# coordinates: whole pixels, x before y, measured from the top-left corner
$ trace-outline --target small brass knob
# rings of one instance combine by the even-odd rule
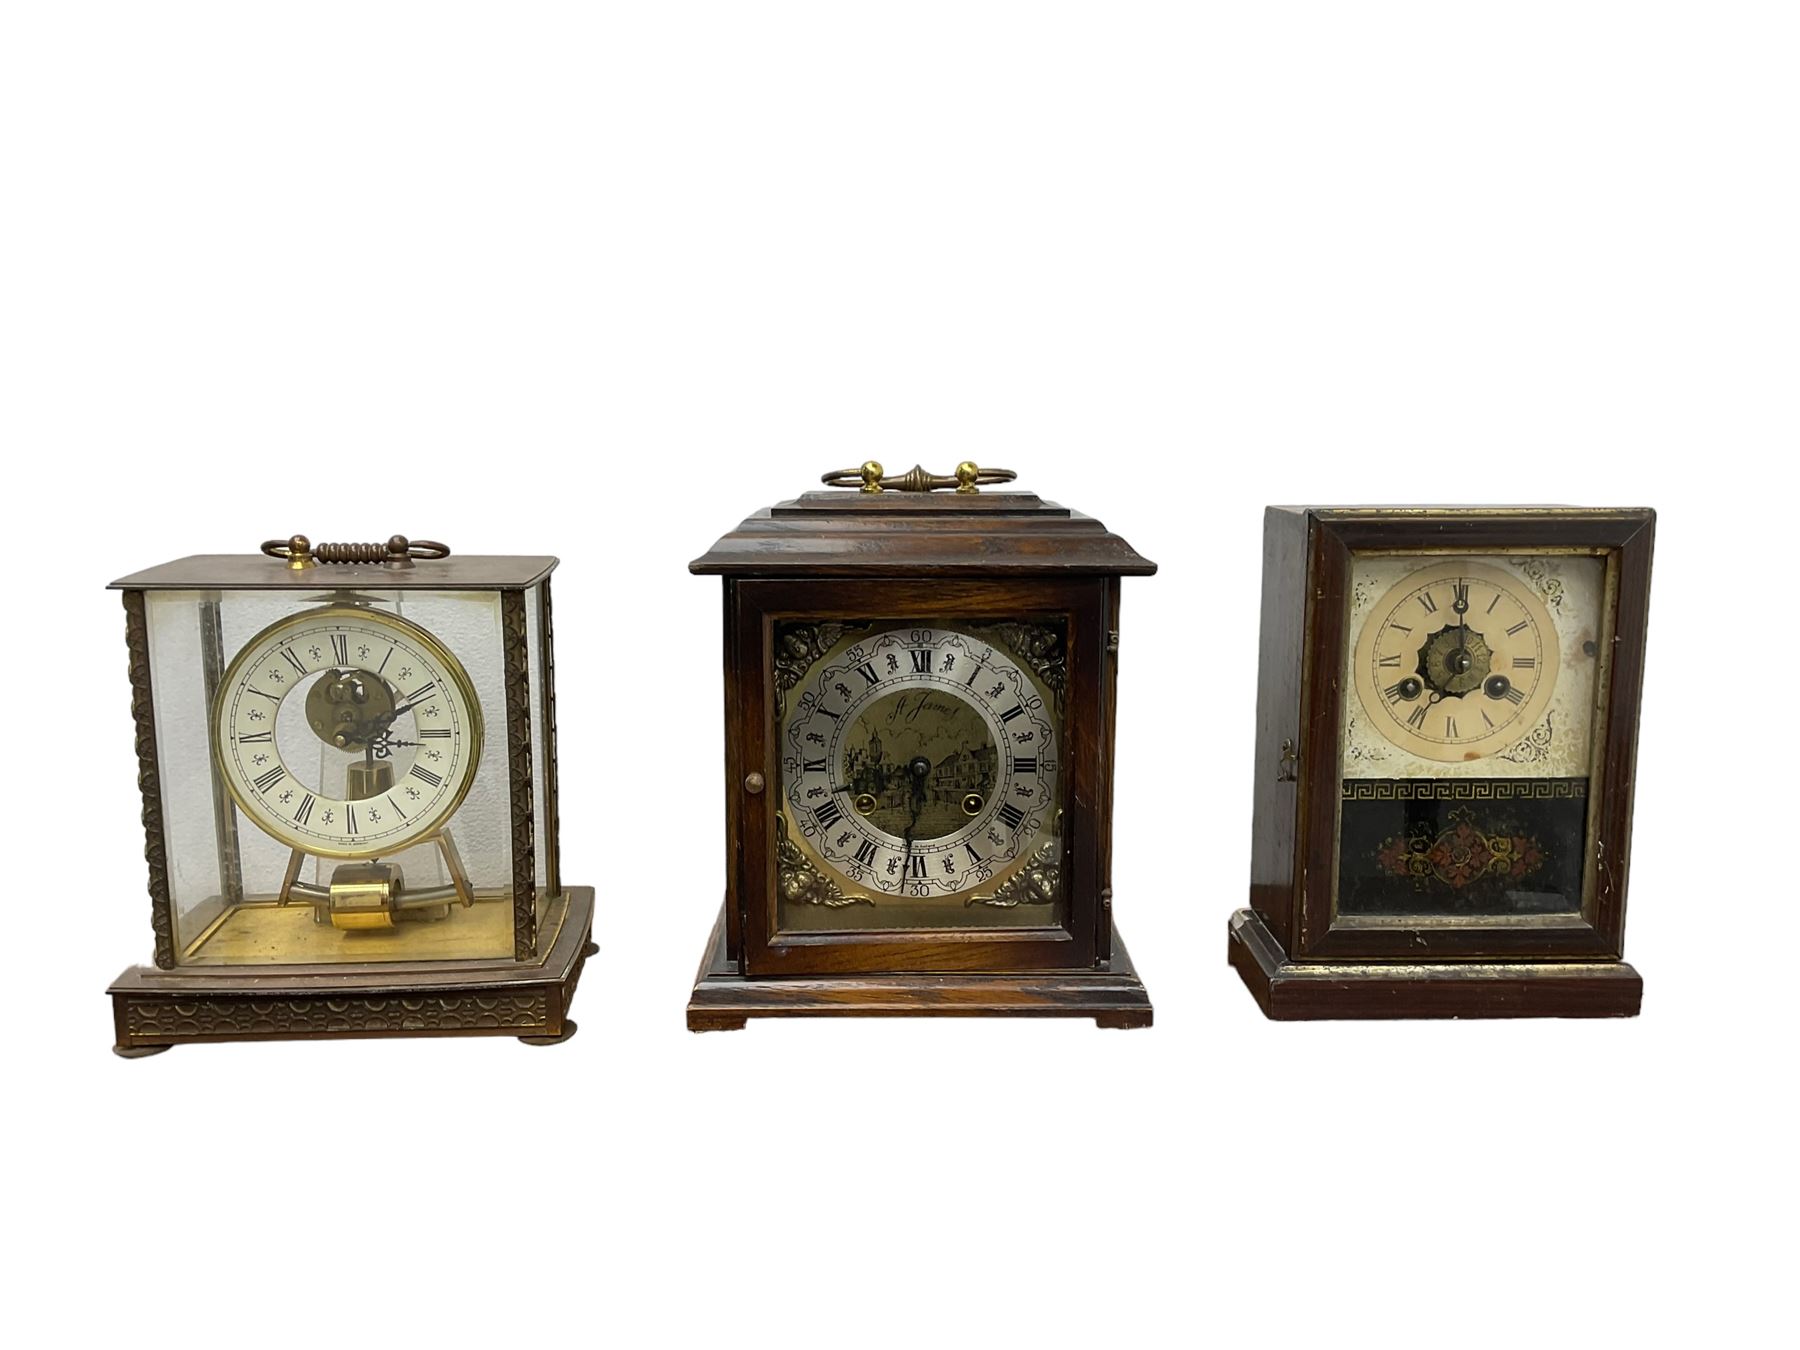
[[[766,784],[766,778],[759,772],[752,772],[744,779],[744,789],[751,795],[759,795],[764,791]]]

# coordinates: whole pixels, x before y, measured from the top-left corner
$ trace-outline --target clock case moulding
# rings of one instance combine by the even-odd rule
[[[1626,890],[1654,521],[1650,509],[1269,507],[1265,519],[1250,903],[1229,920],[1228,958],[1267,1016],[1275,1020],[1636,1015],[1643,981],[1623,957]],[[1586,885],[1580,912],[1527,923],[1498,921],[1346,923],[1334,910],[1343,697],[1341,675],[1346,655],[1353,550],[1421,553],[1591,553],[1605,559],[1612,640],[1597,701],[1588,811]]]
[[[319,558],[334,548],[359,560],[298,568],[264,547],[264,555],[195,555],[135,573],[109,585],[123,595],[154,946],[154,964],[129,967],[112,984],[116,1054],[135,1059],[182,1044],[298,1039],[503,1035],[536,1045],[562,1042],[576,1031],[568,1012],[586,960],[598,950],[592,939],[594,890],[562,883],[560,871],[550,586],[555,557],[452,555],[412,566],[391,554],[398,537],[387,546],[318,545]],[[512,955],[480,959],[224,965],[183,965],[177,950],[163,793],[176,789],[160,770],[146,596],[160,590],[219,595],[250,590],[291,595],[295,612],[365,592],[497,592],[504,708],[487,709],[486,771],[506,774],[509,815]],[[546,759],[541,775],[547,819],[534,822],[533,733]],[[232,654],[213,650],[207,662],[221,667]],[[232,816],[229,831],[257,828]],[[232,851],[221,841],[221,866]],[[540,850],[546,875],[537,875]]]
[[[815,491],[755,513],[690,565],[690,572],[723,578],[727,817],[726,896],[705,950],[686,1014],[691,1031],[740,1029],[751,1016],[964,1016],[1091,1017],[1102,1027],[1149,1026],[1153,1007],[1113,924],[1111,881],[1112,772],[1121,577],[1153,575],[1157,567],[1093,518],[1023,492]],[[1064,926],[1049,930],[891,929],[864,943],[784,942],[775,922],[776,831],[780,770],[772,697],[774,616],[821,620],[934,619],[975,624],[1056,615],[1068,621],[1066,757],[1071,775],[1063,833],[1068,906]]]

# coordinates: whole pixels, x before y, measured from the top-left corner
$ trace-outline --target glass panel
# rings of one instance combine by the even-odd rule
[[[1499,554],[1357,554],[1353,559],[1344,691],[1337,913],[1345,918],[1396,919],[1564,915],[1581,910],[1585,890],[1588,787],[1596,744],[1596,710],[1607,640],[1606,561],[1593,555],[1511,552]]]
[[[276,592],[152,592],[146,604],[177,955],[183,964],[381,961],[509,956],[512,952],[510,810],[506,771],[498,593],[319,591],[302,603]]]
[[[822,931],[934,928],[1034,928],[1059,925],[1067,911],[1062,882],[1062,765],[1066,631],[1061,621],[978,625],[959,620],[875,620],[847,623],[781,623],[776,628],[775,674],[782,803],[777,819],[778,927],[783,930]]]

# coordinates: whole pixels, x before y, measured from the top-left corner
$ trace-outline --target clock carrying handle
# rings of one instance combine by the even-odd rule
[[[981,485],[993,485],[1013,481],[1018,475],[1010,469],[981,468],[971,461],[960,462],[953,475],[932,474],[918,464],[902,475],[886,475],[880,462],[868,461],[856,469],[833,471],[822,475],[822,483],[834,487],[859,487],[864,494],[888,491],[924,493],[942,489],[954,489],[961,494],[975,494]]]
[[[305,535],[296,535],[284,540],[270,540],[262,542],[261,553],[285,561],[290,569],[301,570],[321,563],[334,564],[374,563],[399,568],[411,568],[415,559],[440,560],[449,556],[452,550],[445,544],[427,540],[410,540],[402,535],[394,535],[384,543],[321,543],[315,546]]]

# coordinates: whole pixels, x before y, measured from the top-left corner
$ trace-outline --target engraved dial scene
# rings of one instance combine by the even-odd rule
[[[853,635],[817,661],[787,696],[787,714],[781,729],[784,816],[806,849],[840,881],[838,889],[879,905],[885,897],[973,903],[1015,877],[1056,832],[1060,747],[1053,699],[1018,657],[994,637],[947,627],[905,624]],[[1049,894],[1027,896],[1034,903],[1054,898]]]
[[[296,615],[266,629],[248,642],[224,673],[212,711],[217,761],[228,789],[244,813],[269,834],[294,848],[325,857],[374,858],[428,840],[439,830],[468,792],[481,753],[482,729],[478,703],[462,665],[425,630],[393,614],[352,606],[333,606]]]
[[[1476,562],[1452,560],[1425,567],[1402,578],[1376,601],[1363,625],[1355,650],[1354,675],[1359,700],[1372,725],[1393,744],[1420,758],[1439,761],[1473,761],[1507,748],[1538,726],[1557,683],[1560,640],[1552,615],[1525,579]]]

